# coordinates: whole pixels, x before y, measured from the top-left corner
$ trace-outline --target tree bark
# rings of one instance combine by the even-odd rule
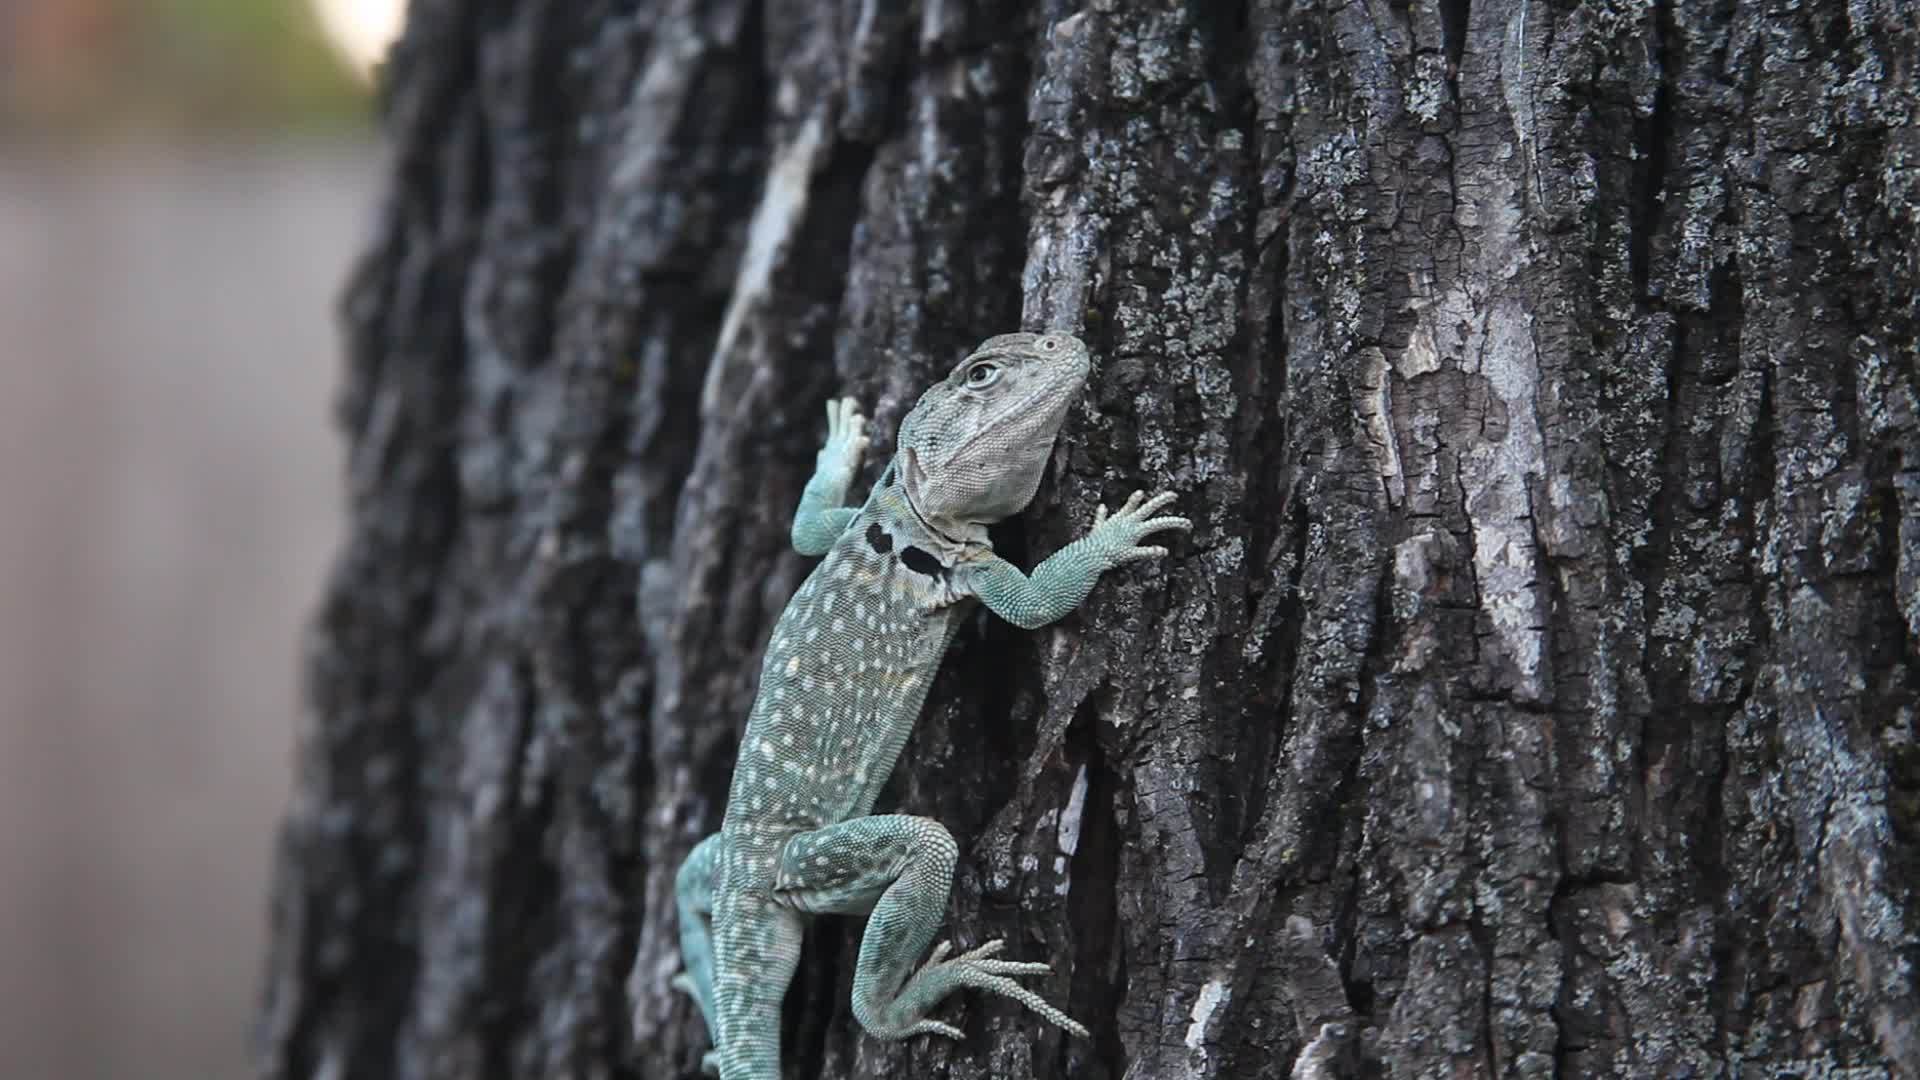
[[[1004,554],[1029,566],[1133,489],[1175,489],[1197,528],[1167,559],[1112,574],[1064,624],[1023,634],[982,615],[957,640],[890,788],[896,805],[945,822],[963,846],[949,929],[1055,965],[1037,987],[1094,1031],[1073,1041],[1008,1002],[968,995],[947,1006],[970,1038],[885,1044],[861,1036],[847,1002],[859,921],[817,921],[787,1003],[787,1077],[1913,1076],[1920,1057],[1920,376],[1915,375],[1920,17],[1904,0],[1288,0],[1060,3],[845,0],[418,0],[389,73],[392,195],[344,305],[350,360],[341,402],[353,529],[311,639],[311,711],[280,859],[260,1050],[267,1075],[290,1077],[690,1077],[706,1041],[677,971],[672,876],[688,848],[716,827],[766,632],[809,565],[784,544],[831,394],[853,394],[876,418],[870,482],[917,393],[981,337],[1018,328],[1075,330],[1095,348],[1096,369],[1034,506],[995,535]]]

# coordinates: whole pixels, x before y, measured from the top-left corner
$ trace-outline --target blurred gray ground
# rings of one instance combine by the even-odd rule
[[[379,163],[371,143],[116,150],[67,155],[0,150],[0,1078],[156,1080],[240,1077],[262,961],[270,846],[289,783],[301,634],[339,532],[340,450],[328,418],[338,367],[334,304],[346,267],[365,237]]]

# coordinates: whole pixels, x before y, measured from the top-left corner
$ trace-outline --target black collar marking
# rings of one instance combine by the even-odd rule
[[[950,576],[951,570],[930,553],[916,546],[908,545],[899,550],[899,560],[909,569],[928,576],[938,581],[944,581]]]

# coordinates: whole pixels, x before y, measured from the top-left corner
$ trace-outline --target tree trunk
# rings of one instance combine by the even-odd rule
[[[667,988],[679,965],[671,884],[681,857],[716,826],[766,632],[808,567],[784,538],[833,394],[855,395],[876,419],[869,482],[918,392],[980,338],[1021,327],[1077,331],[1097,362],[1034,506],[995,535],[1003,554],[1029,567],[1134,488],[1176,490],[1197,528],[1167,559],[1110,574],[1076,616],[1029,634],[982,615],[961,632],[884,801],[945,822],[963,847],[949,930],[1056,966],[1036,987],[1094,1031],[1073,1041],[1009,1002],[967,994],[945,1007],[967,1040],[864,1038],[847,1004],[859,921],[817,921],[787,1002],[787,1077],[1105,1078],[1912,1075],[1920,1055],[1920,389],[1915,346],[1920,17],[1906,0],[1252,0],[1245,2],[934,0],[416,0],[385,103],[396,154],[391,199],[345,305],[351,534],[311,642],[312,713],[280,859],[261,1053],[268,1075],[296,1077],[691,1077],[707,1040],[689,1000]]]

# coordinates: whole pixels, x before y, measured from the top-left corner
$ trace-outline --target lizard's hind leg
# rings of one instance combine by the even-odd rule
[[[714,889],[720,853],[724,842],[722,834],[714,833],[694,847],[678,872],[676,879],[676,898],[682,955],[686,970],[673,979],[672,985],[692,996],[706,1024],[715,1052],[708,1055],[717,1074],[718,1033],[713,1006],[713,957],[711,923]]]
[[[787,843],[779,862],[775,898],[810,913],[870,914],[859,951],[851,1004],[856,1018],[875,1038],[897,1040],[921,1033],[961,1038],[961,1030],[926,1016],[948,993],[969,986],[1015,999],[1067,1031],[1085,1036],[1085,1029],[1010,976],[1048,973],[1048,965],[992,959],[1004,943],[995,941],[948,960],[949,944],[942,944],[924,965],[915,970],[944,917],[959,849],[947,829],[931,819],[904,815],[880,815],[858,818],[799,835]]]

